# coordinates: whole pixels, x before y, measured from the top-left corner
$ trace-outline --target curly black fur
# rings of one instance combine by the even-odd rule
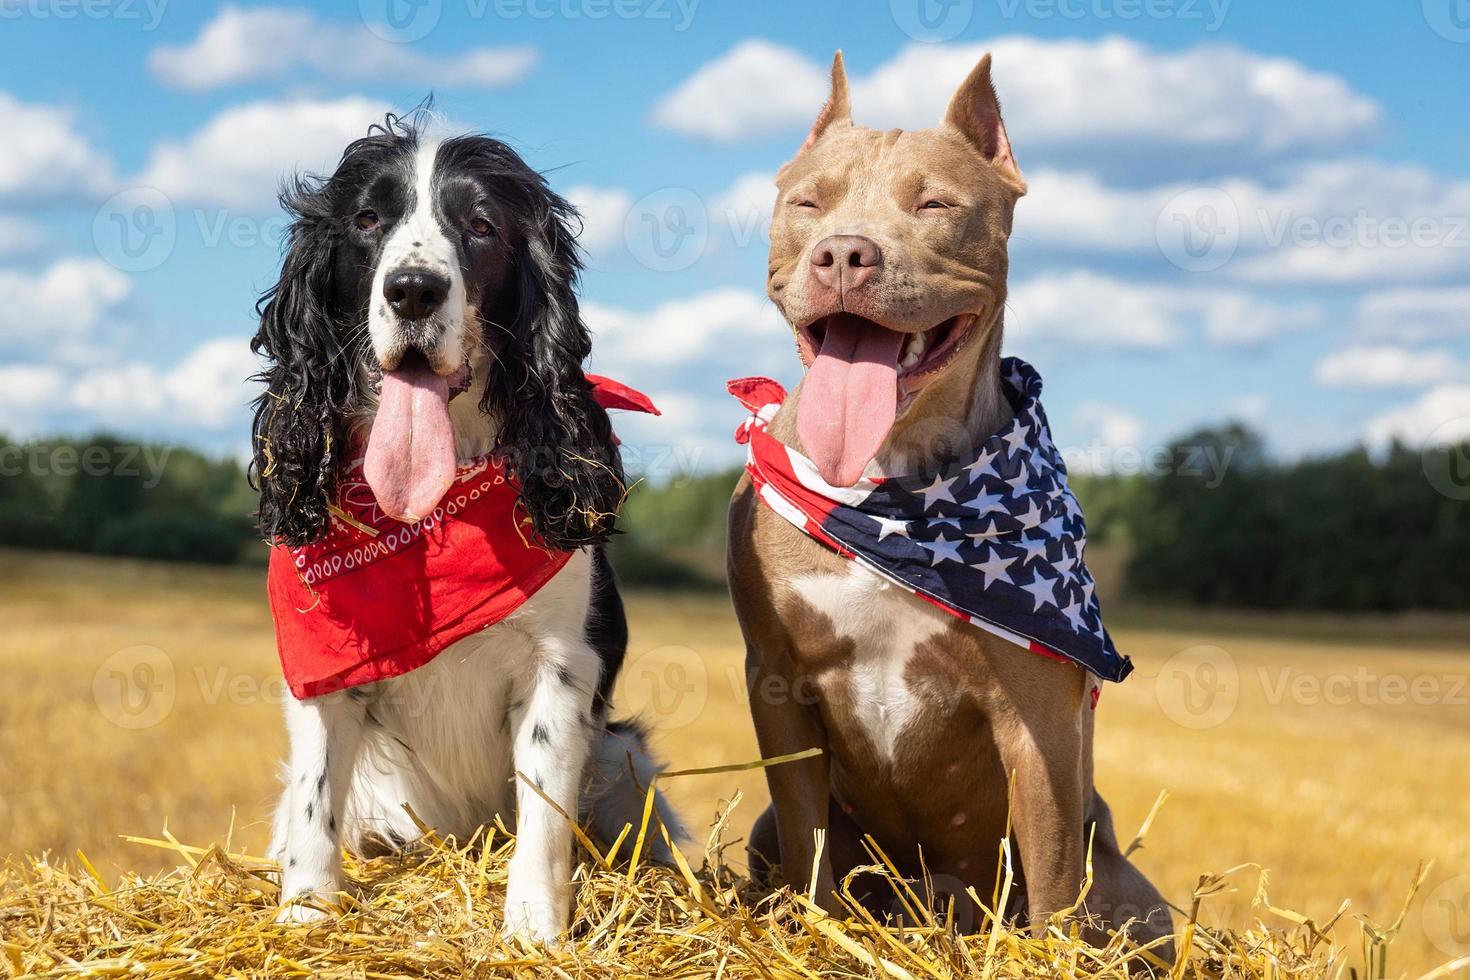
[[[521,499],[538,537],[550,547],[567,550],[605,542],[612,532],[625,489],[621,461],[606,412],[594,401],[582,367],[591,350],[591,337],[581,317],[575,288],[583,265],[574,234],[579,213],[505,144],[482,136],[448,141],[439,149],[441,161],[495,175],[503,201],[518,218],[521,239],[513,270],[514,306],[509,323],[486,323],[497,352],[481,408],[502,420],[501,442],[521,483]]]
[[[592,344],[574,292],[582,266],[575,235],[577,212],[505,143],[481,135],[448,140],[439,147],[439,168],[459,168],[487,179],[515,226],[503,238],[514,251],[502,295],[476,297],[487,342],[496,354],[480,408],[501,423],[501,443],[521,484],[520,498],[537,537],[549,547],[566,550],[604,543],[613,532],[625,485],[621,462],[606,413],[595,403],[582,369]],[[253,480],[261,493],[259,526],[269,540],[297,546],[318,539],[327,528],[352,414],[359,404],[359,386],[373,357],[366,330],[367,288],[374,272],[340,253],[355,200],[364,183],[413,153],[420,138],[416,127],[390,116],[385,125],[348,147],[334,175],[298,178],[282,194],[282,204],[294,217],[280,280],[257,304],[262,321],[251,348],[266,358],[266,391],[255,403]]]
[[[259,377],[266,385],[254,405],[252,483],[261,493],[257,523],[268,541],[302,545],[319,537],[329,525],[328,503],[334,498],[351,409],[355,406],[360,363],[366,351],[366,333],[359,328],[367,311],[347,308],[341,301],[342,285],[336,256],[343,236],[338,216],[355,183],[374,170],[383,156],[404,141],[417,142],[416,130],[390,115],[382,127],[373,127],[368,136],[349,144],[333,176],[300,175],[281,191],[280,204],[294,219],[287,232],[287,251],[279,281],[262,296],[256,307],[261,319],[251,350],[267,359],[267,367]]]

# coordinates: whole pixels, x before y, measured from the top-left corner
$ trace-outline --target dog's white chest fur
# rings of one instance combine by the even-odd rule
[[[907,666],[918,646],[947,628],[947,616],[854,561],[840,574],[825,573],[800,576],[791,581],[794,589],[806,604],[829,618],[838,637],[854,644],[851,664],[847,668],[819,678],[820,685],[846,684],[854,718],[872,745],[885,759],[892,761],[896,744],[921,707],[906,678]]]
[[[389,830],[408,840],[418,835],[402,804],[411,801],[420,820],[442,831],[464,835],[495,813],[509,816],[514,812],[512,708],[526,697],[527,679],[535,668],[536,654],[531,635],[510,623],[456,642],[423,668],[380,684],[369,710],[372,722],[366,735],[349,806],[348,834]]]

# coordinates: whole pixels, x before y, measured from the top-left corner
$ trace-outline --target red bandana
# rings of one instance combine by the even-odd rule
[[[302,548],[272,547],[269,564],[268,591],[284,678],[295,697],[302,699],[398,676],[424,665],[453,643],[505,619],[547,583],[570,560],[571,552],[552,551],[533,542],[528,518],[519,506],[517,485],[499,456],[491,454],[458,466],[454,482],[432,514],[409,525],[382,514],[362,474],[362,459],[353,461],[342,476],[330,526],[324,538]],[[600,406],[659,414],[646,396],[613,380],[587,375]]]

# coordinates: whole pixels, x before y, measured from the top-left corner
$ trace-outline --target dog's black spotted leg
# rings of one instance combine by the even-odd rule
[[[366,707],[362,700],[338,693],[308,700],[288,702],[286,714],[291,745],[287,787],[276,818],[273,852],[283,864],[281,921],[311,921],[325,913],[301,901],[309,899],[319,904],[333,901],[340,888],[341,814],[345,805],[366,719]]]

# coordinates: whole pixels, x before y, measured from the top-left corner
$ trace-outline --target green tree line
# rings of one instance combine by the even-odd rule
[[[1258,435],[1240,426],[1197,431],[1162,449],[1125,475],[1073,475],[1072,484],[1087,515],[1091,540],[1120,548],[1127,557],[1124,590],[1132,598],[1248,608],[1359,611],[1470,609],[1470,445],[1420,453],[1395,445],[1378,459],[1360,449],[1288,462],[1270,460]],[[240,463],[180,448],[101,435],[90,438],[0,442],[0,545],[222,564],[262,561],[265,553],[251,521],[255,500]],[[611,553],[626,584],[654,588],[718,590],[723,587],[725,514],[739,471],[726,471],[632,487]]]

